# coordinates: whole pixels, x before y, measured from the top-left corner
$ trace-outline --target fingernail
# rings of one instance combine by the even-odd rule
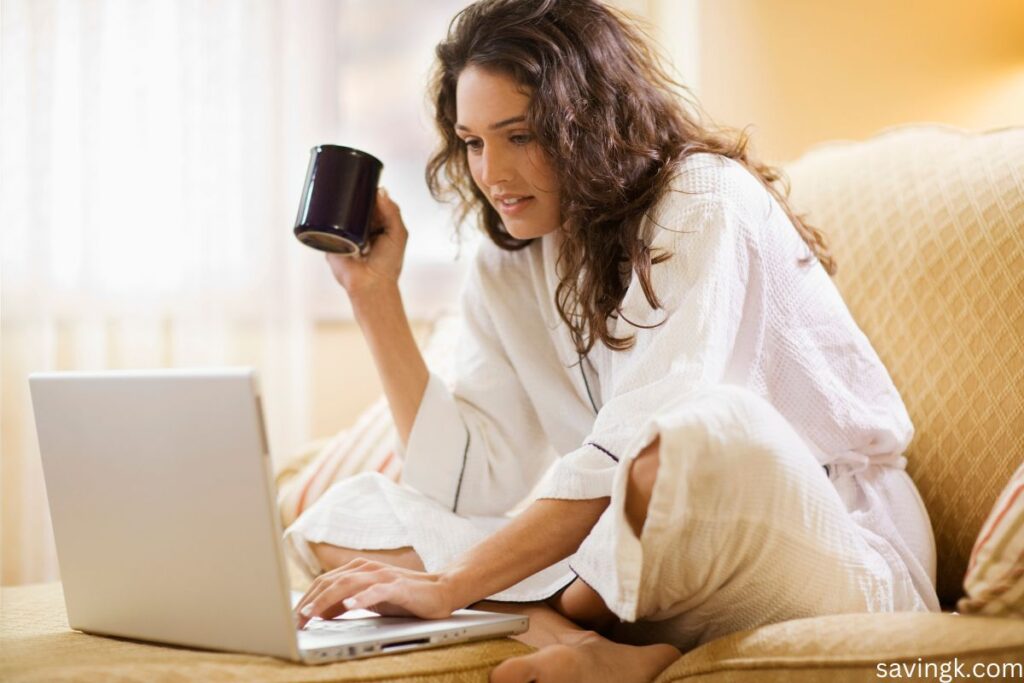
[[[307,605],[300,610],[300,613],[304,616],[309,617],[312,613],[312,609],[311,605]]]
[[[353,598],[348,598],[343,601],[343,603],[347,608],[352,609],[356,607],[357,601]]]

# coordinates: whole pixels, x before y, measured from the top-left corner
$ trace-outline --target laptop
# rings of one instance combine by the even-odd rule
[[[528,617],[461,609],[448,618],[436,620],[384,617],[367,611],[350,612],[330,620],[315,619],[298,631],[291,609],[301,594],[290,591],[257,374],[252,368],[36,373],[28,378],[70,627],[84,632],[207,649],[268,655],[310,664],[399,652],[521,633],[528,629]]]

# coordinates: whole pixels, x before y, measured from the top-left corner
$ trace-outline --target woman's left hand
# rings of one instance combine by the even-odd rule
[[[313,617],[330,619],[351,609],[367,609],[385,616],[412,616],[430,619],[449,617],[458,606],[452,604],[451,592],[444,575],[405,569],[370,560],[356,559],[343,566],[319,575],[294,609],[299,630]]]

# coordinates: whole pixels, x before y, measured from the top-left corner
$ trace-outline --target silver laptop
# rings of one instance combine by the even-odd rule
[[[86,632],[210,649],[270,655],[298,662],[319,663],[436,646],[525,632],[529,623],[525,617],[464,609],[440,621],[384,617],[367,612],[349,613],[332,620],[314,620],[303,630],[297,630],[291,608],[298,595],[290,591],[256,371],[250,368],[231,369],[37,373],[29,377],[34,412],[70,627]]]

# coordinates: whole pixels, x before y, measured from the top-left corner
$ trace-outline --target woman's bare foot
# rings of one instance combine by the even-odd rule
[[[587,683],[649,683],[681,655],[680,651],[671,645],[632,646],[613,642],[591,631],[568,631],[561,635],[560,643],[544,647],[535,653],[503,661],[493,670],[490,679],[491,683],[568,683],[576,681]]]

